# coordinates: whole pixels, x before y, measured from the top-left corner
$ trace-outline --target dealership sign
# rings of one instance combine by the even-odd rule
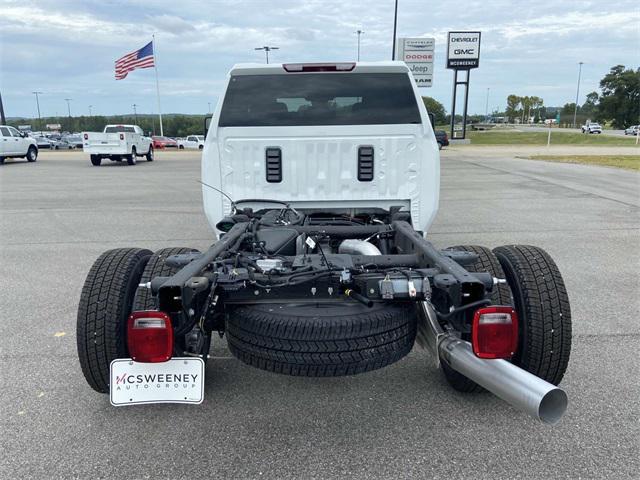
[[[435,41],[433,38],[398,38],[396,45],[396,59],[403,61],[406,63],[412,73],[418,87],[431,87],[433,82],[433,65]]]
[[[448,32],[447,61],[447,69],[466,70],[479,67],[480,46],[481,32]]]

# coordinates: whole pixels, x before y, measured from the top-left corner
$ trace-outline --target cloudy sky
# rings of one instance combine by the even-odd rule
[[[361,60],[373,61],[390,59],[394,0],[212,0],[206,1],[98,0],[0,0],[0,87],[7,116],[36,116],[34,91],[41,91],[42,116],[67,113],[65,98],[71,98],[72,114],[87,114],[90,103],[94,114],[130,113],[135,102],[139,112],[157,112],[153,69],[135,71],[122,81],[114,81],[114,60],[146,44],[155,32],[156,38],[163,112],[204,113],[214,107],[227,72],[234,63],[264,61],[264,53],[253,49],[260,45],[275,45],[281,48],[272,54],[272,62],[341,61],[356,59],[356,29],[363,29]],[[599,0],[473,1],[399,0],[398,36],[430,36],[436,39],[434,87],[422,89],[425,95],[433,96],[450,109],[453,72],[444,69],[447,30],[481,30],[482,36],[480,68],[472,72],[469,105],[471,113],[484,113],[487,91],[489,87],[489,109],[503,108],[508,93],[542,96],[546,105],[559,105],[574,101],[579,61],[584,61],[581,96],[598,88],[598,82],[612,65],[622,64],[636,69],[640,63],[640,8],[637,0]]]

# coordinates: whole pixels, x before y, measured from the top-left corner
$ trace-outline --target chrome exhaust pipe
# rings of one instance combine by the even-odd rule
[[[418,332],[418,343],[426,347],[436,355],[437,361],[445,361],[450,367],[520,410],[547,424],[556,424],[562,417],[567,409],[568,397],[563,390],[516,366],[505,360],[486,360],[478,358],[473,352],[471,344],[443,331],[438,322],[432,306],[427,302],[421,302]]]

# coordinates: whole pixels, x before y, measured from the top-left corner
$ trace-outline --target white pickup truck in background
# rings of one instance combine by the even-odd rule
[[[38,154],[38,147],[35,140],[13,127],[9,126],[0,125],[0,164],[4,163],[5,158],[11,158],[24,157],[30,162],[36,162]]]
[[[602,129],[601,125],[595,122],[587,122],[586,124],[581,127],[581,129],[582,133],[595,134],[600,134],[602,133]]]
[[[143,131],[138,125],[107,125],[102,133],[96,132],[83,132],[82,136],[83,140],[83,150],[89,153],[92,165],[99,166],[103,158],[108,158],[113,161],[119,161],[126,160],[129,165],[135,165],[137,157],[145,156],[147,161],[154,161],[152,139],[146,136]]]
[[[178,140],[178,149],[196,149],[203,150],[204,146],[205,139],[203,135],[190,135],[182,140]]]

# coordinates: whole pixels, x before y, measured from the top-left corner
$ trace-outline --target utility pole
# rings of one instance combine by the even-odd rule
[[[485,110],[485,121],[488,121],[488,108],[489,98],[490,88],[488,87],[487,89]]]
[[[44,93],[39,91],[33,91],[35,92],[31,92],[35,95],[36,98],[37,108],[39,123],[39,127],[41,132],[43,131],[42,126],[41,116],[39,104],[39,99],[38,95]]]
[[[396,41],[397,25],[398,0],[395,0],[394,20],[393,31],[393,37],[392,56],[392,60],[395,60]]]
[[[266,55],[266,63],[269,64],[269,51],[276,50],[280,49],[278,48],[280,47],[272,46],[264,46],[262,47],[257,47],[253,50],[264,50]]]
[[[70,105],[70,101],[73,99],[67,98],[63,99],[67,102],[68,112],[68,117],[71,118]]]
[[[1,93],[0,94],[0,124],[5,125],[6,123],[6,121],[4,109],[2,100]]]
[[[578,103],[580,84],[581,76],[581,72],[582,66],[585,62],[579,62],[579,72],[577,86],[576,98],[575,103],[573,121],[573,128],[576,128],[576,122]]]
[[[365,33],[365,32],[361,30],[357,30],[355,33],[357,34],[357,60],[359,63],[360,59],[360,39],[361,35]]]
[[[134,111],[135,124],[137,125],[138,124],[137,113],[137,109],[136,111],[137,104],[134,103],[132,106]]]

